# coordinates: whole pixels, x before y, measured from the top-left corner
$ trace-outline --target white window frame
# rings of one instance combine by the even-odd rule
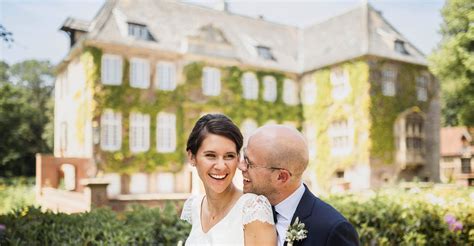
[[[259,85],[258,80],[254,72],[245,72],[242,77],[241,84],[242,84],[243,98],[246,99],[250,100],[254,100],[258,99]]]
[[[221,88],[221,73],[219,69],[214,67],[204,67],[202,73],[202,91],[204,95],[209,96],[217,96],[220,94]]]
[[[316,156],[317,150],[317,144],[316,146],[317,138],[317,134],[315,125],[310,122],[305,122],[303,125],[303,134],[305,137],[308,145],[308,149],[310,158],[314,158]]]
[[[332,97],[336,100],[341,100],[347,97],[350,93],[351,89],[349,81],[349,75],[348,73],[345,69],[338,67],[331,69],[330,78],[331,83],[332,87]]]
[[[288,105],[297,105],[298,103],[298,86],[297,84],[294,80],[286,78],[285,80],[284,78],[283,95],[283,101]]]
[[[176,66],[174,63],[161,61],[156,64],[156,66],[155,85],[157,89],[165,91],[173,91],[176,87]]]
[[[121,113],[115,112],[111,109],[107,109],[102,112],[101,118],[101,138],[100,145],[102,150],[107,151],[116,151],[121,149],[122,139],[122,119]]]
[[[429,75],[426,73],[424,72],[416,76],[416,86],[417,100],[422,101],[427,101],[428,99],[428,93]]]
[[[246,146],[248,142],[248,140],[251,134],[258,128],[258,124],[255,120],[248,118],[242,122],[241,127],[242,134],[244,138],[244,146]]]
[[[397,69],[392,66],[386,66],[382,69],[381,74],[381,78],[382,94],[386,96],[395,96],[396,94],[396,87]]]
[[[272,76],[266,75],[268,76],[264,76],[263,81],[264,88],[263,95],[263,99],[266,101],[271,102],[275,102],[277,98],[277,83],[276,79]]]
[[[171,113],[161,112],[157,114],[156,143],[156,147],[158,152],[163,153],[167,153],[174,152],[176,148],[176,115]]]
[[[329,139],[330,139],[331,153],[332,156],[344,156],[348,155],[352,152],[354,144],[353,141],[354,131],[353,127],[352,120],[348,119],[340,119],[342,120],[337,120],[330,123],[328,131]]]
[[[147,59],[139,58],[131,58],[130,61],[130,86],[136,88],[145,89],[149,88],[150,82],[150,63]]]
[[[133,112],[131,112],[129,117],[130,123],[129,136],[129,145],[131,152],[135,153],[144,152],[149,150],[150,142],[150,115]]]
[[[307,105],[311,105],[315,103],[316,103],[317,88],[316,81],[308,80],[303,82],[303,88],[301,92],[301,95],[303,104]]]
[[[101,80],[102,84],[107,85],[119,85],[122,83],[123,65],[123,59],[121,56],[112,54],[103,54],[101,60]]]

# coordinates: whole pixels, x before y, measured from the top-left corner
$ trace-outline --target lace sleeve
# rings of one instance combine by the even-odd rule
[[[183,208],[180,219],[183,220],[187,221],[188,223],[192,224],[192,205],[195,198],[195,196],[190,196],[185,202],[183,206]]]
[[[245,202],[243,206],[243,226],[257,220],[259,221],[268,223],[274,225],[273,215],[270,204],[268,200],[265,196],[252,194]]]

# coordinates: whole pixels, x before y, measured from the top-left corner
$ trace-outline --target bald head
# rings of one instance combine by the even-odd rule
[[[302,174],[308,165],[308,150],[306,142],[302,134],[293,128],[281,125],[267,125],[256,130],[249,139],[248,148],[258,148],[259,155],[266,160],[267,163],[276,167],[284,168],[290,171],[298,179],[300,179]]]

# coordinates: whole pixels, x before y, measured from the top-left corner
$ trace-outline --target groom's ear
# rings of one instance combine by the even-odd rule
[[[289,180],[291,176],[289,172],[287,170],[283,169],[279,171],[278,179],[280,182],[285,183]]]

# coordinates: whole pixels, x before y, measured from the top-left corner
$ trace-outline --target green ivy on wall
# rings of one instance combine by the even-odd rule
[[[114,109],[122,114],[122,148],[118,151],[111,152],[101,150],[99,144],[94,145],[95,160],[99,163],[99,168],[107,172],[114,172],[129,174],[134,172],[175,171],[180,170],[186,158],[185,143],[194,124],[203,113],[220,112],[230,116],[238,126],[247,118],[255,119],[260,126],[270,120],[274,120],[278,122],[290,121],[300,124],[302,117],[302,110],[300,105],[290,106],[283,103],[282,94],[284,75],[280,73],[260,71],[254,71],[259,79],[259,96],[257,100],[247,100],[242,98],[241,77],[243,73],[238,67],[221,67],[221,93],[217,96],[206,96],[202,94],[202,70],[205,64],[201,62],[196,62],[186,65],[183,70],[185,81],[179,83],[175,91],[162,91],[151,88],[146,90],[130,87],[129,78],[129,61],[125,59],[123,66],[123,76],[121,86],[103,85],[100,81],[101,50],[93,47],[86,47],[81,60],[86,70],[86,83],[92,92],[93,100],[91,109],[93,113],[93,121],[100,125],[100,116],[105,109]],[[174,153],[157,153],[156,148],[156,117],[158,113],[163,111],[176,113],[177,148]],[[150,148],[147,152],[131,153],[129,146],[129,116],[132,111],[150,115]],[[263,87],[261,80],[266,75],[274,76],[277,81],[278,95],[275,102],[267,102],[262,99]]]
[[[428,102],[419,102],[416,97],[416,86],[415,79],[422,67],[408,64],[399,64],[399,70],[397,82],[397,96],[391,97],[382,95],[381,85],[374,73],[378,73],[383,65],[384,61],[377,61],[375,66],[369,66],[369,62],[365,59],[351,61],[341,64],[341,68],[348,72],[351,90],[350,95],[340,101],[332,98],[332,87],[330,81],[330,68],[326,68],[315,71],[312,75],[312,79],[317,85],[317,96],[315,105],[303,105],[303,119],[316,127],[317,138],[316,142],[317,156],[310,161],[310,168],[315,169],[319,185],[325,189],[329,188],[329,181],[337,170],[343,170],[354,165],[373,165],[372,160],[377,160],[385,165],[390,165],[394,163],[395,147],[393,128],[398,115],[404,111],[415,106],[421,108],[422,111],[427,112]],[[331,156],[331,146],[328,131],[330,123],[340,119],[352,119],[354,130],[354,146],[351,154],[339,157]]]
[[[329,188],[329,181],[334,172],[340,169],[345,169],[355,164],[369,164],[369,146],[371,141],[361,133],[368,132],[370,127],[369,115],[370,97],[369,93],[368,74],[369,69],[366,63],[362,61],[355,61],[342,64],[341,68],[349,73],[350,94],[346,97],[340,100],[333,99],[332,94],[332,86],[330,80],[331,68],[326,68],[315,71],[312,75],[312,80],[317,84],[317,92],[315,105],[303,105],[304,117],[306,122],[316,127],[316,156],[310,162],[310,168],[316,171],[316,175],[319,185],[324,189]],[[339,157],[333,157],[331,154],[331,146],[330,139],[327,133],[332,122],[341,119],[352,120],[354,130],[354,146],[351,154]]]

